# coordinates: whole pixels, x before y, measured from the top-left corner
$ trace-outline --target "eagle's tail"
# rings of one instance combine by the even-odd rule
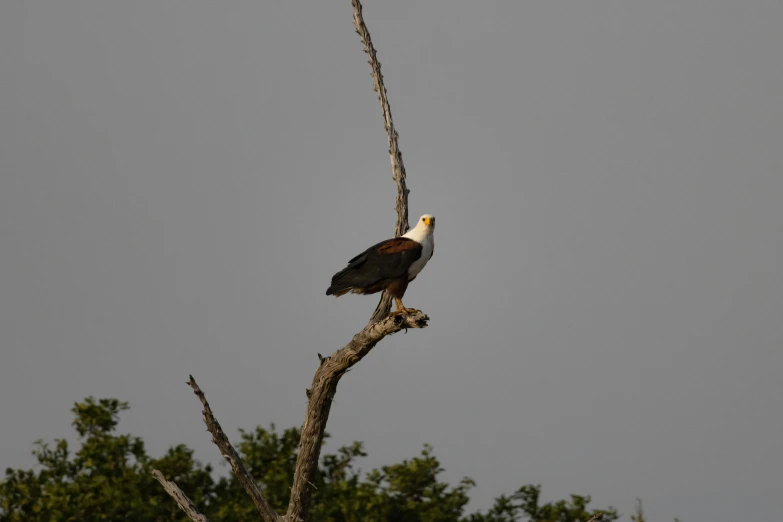
[[[363,252],[350,260],[347,266],[332,276],[330,287],[326,290],[326,295],[334,295],[338,297],[351,291],[360,292],[375,280],[363,265],[367,259],[367,252]]]
[[[326,291],[326,295],[333,295],[336,297],[343,295],[351,291],[353,287],[339,284],[335,285],[331,285]]]
[[[355,281],[353,281],[355,275],[355,271],[352,266],[348,266],[337,273],[332,277],[331,284],[326,291],[326,295],[334,295],[338,297],[351,291]]]

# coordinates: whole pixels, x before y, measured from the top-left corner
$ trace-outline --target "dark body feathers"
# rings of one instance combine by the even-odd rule
[[[408,283],[408,271],[412,263],[422,255],[422,244],[403,236],[383,241],[374,245],[350,260],[347,267],[337,273],[332,277],[331,284],[325,294],[339,296],[349,292],[360,294],[371,294],[387,289],[393,296],[401,298],[404,293]]]

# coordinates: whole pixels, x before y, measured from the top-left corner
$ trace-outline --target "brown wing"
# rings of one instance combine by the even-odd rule
[[[384,241],[376,245],[376,253],[380,255],[396,254],[402,252],[418,250],[419,256],[422,249],[422,244],[408,238],[399,237]]]
[[[406,275],[411,264],[421,256],[422,250],[422,244],[407,238],[399,237],[383,241],[369,248],[349,261],[348,266],[333,276],[331,285],[327,291],[327,295],[335,294],[351,288],[357,289],[368,288],[382,282],[400,278]]]

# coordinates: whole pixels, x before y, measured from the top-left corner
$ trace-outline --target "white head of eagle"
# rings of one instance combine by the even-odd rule
[[[394,313],[403,313],[411,310],[403,307],[402,298],[410,281],[414,280],[434,254],[435,217],[426,213],[417,221],[415,226],[402,236],[379,242],[348,261],[348,266],[334,275],[326,294],[338,297],[347,293],[370,294],[385,290],[395,299],[396,309]]]

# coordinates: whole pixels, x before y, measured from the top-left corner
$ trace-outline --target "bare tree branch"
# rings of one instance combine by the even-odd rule
[[[212,437],[212,442],[216,444],[224,458],[230,463],[233,471],[258,510],[265,522],[276,522],[282,519],[267,502],[263,497],[254,479],[245,466],[238,453],[228,439],[214,415],[208,402],[203,392],[197,384],[192,375],[190,374],[188,384],[200,400],[203,406],[203,419]]]
[[[365,52],[368,56],[374,83],[374,90],[378,95],[383,115],[385,128],[387,133],[390,158],[393,177],[398,189],[396,203],[397,220],[395,230],[395,236],[401,236],[409,230],[408,213],[408,197],[409,191],[406,184],[406,173],[401,152],[398,143],[398,134],[394,126],[389,102],[381,71],[381,65],[379,61],[368,29],[364,21],[362,12],[363,8],[360,0],[352,0],[354,15],[354,23],[357,32],[361,37]],[[377,322],[386,317],[391,309],[391,297],[385,290],[370,321]]]
[[[364,44],[364,50],[369,58],[368,62],[371,66],[374,83],[374,90],[378,95],[383,113],[385,128],[387,132],[393,178],[399,188],[396,203],[396,209],[398,216],[395,231],[395,235],[399,236],[407,232],[409,227],[408,222],[408,206],[407,202],[409,191],[406,186],[406,172],[398,143],[398,135],[394,126],[389,102],[381,71],[381,65],[379,61],[368,29],[364,21],[362,12],[363,8],[359,0],[352,0],[354,12],[354,25]]]
[[[338,382],[344,373],[365,356],[383,338],[402,329],[426,327],[429,318],[422,313],[410,316],[388,317],[391,306],[391,297],[384,291],[373,315],[365,328],[354,337],[349,344],[337,351],[329,358],[321,359],[321,365],[315,374],[311,388],[306,392],[309,399],[305,422],[302,427],[298,456],[286,519],[292,522],[299,522],[307,519],[314,480],[326,425]],[[406,173],[398,142],[398,135],[394,125],[380,64],[368,29],[364,21],[360,0],[352,0],[355,27],[362,40],[371,67],[375,91],[378,95],[386,128],[393,177],[398,189],[396,203],[397,221],[395,231],[397,237],[408,231],[408,190],[406,184]]]
[[[199,512],[196,507],[183,491],[172,481],[167,481],[163,475],[159,470],[155,469],[152,474],[161,484],[167,493],[174,498],[178,505],[193,522],[209,522],[208,518]]]
[[[371,322],[346,345],[327,358],[321,358],[321,365],[315,373],[311,388],[307,390],[308,402],[306,418],[302,427],[297,460],[289,505],[286,520],[293,522],[307,520],[313,484],[318,465],[318,461],[326,425],[338,382],[344,373],[368,354],[373,347],[385,337],[404,329],[426,327],[429,317],[420,312],[413,315],[388,316],[380,322]]]
[[[234,472],[253,501],[265,522],[303,522],[307,520],[325,428],[338,383],[343,374],[370,352],[373,347],[385,337],[405,329],[426,327],[429,317],[421,312],[410,315],[389,316],[392,298],[384,291],[374,313],[365,328],[354,336],[347,345],[325,358],[319,356],[321,363],[314,376],[311,388],[307,390],[308,404],[306,416],[302,429],[288,510],[284,518],[279,516],[264,499],[258,487],[236,451],[225,436],[204,395],[192,377],[188,383],[202,402],[205,422],[214,442],[231,465]],[[393,123],[390,107],[379,61],[362,14],[362,6],[360,0],[352,0],[355,27],[362,40],[372,71],[375,91],[378,95],[383,114],[389,149],[393,178],[397,186],[395,236],[400,236],[408,231],[408,190],[406,184],[406,173],[398,142],[398,135]],[[158,479],[182,507],[181,499],[173,493],[164,481],[161,475]],[[196,510],[183,494],[189,506]]]

